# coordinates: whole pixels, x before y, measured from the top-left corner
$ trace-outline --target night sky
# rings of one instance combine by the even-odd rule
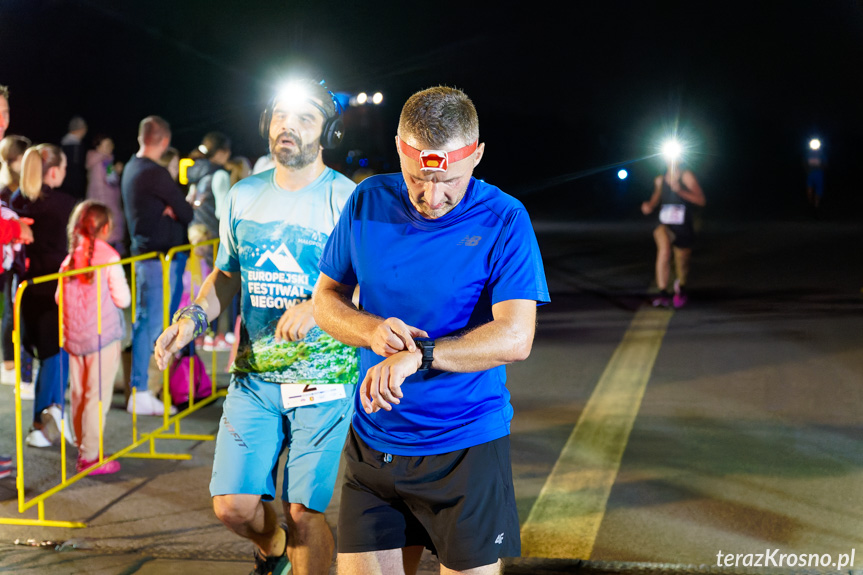
[[[487,155],[475,174],[521,198],[533,212],[571,218],[635,218],[661,164],[656,158],[634,161],[655,153],[662,137],[675,127],[691,144],[689,159],[707,194],[709,215],[741,218],[798,217],[805,213],[803,157],[810,136],[824,140],[828,163],[824,209],[835,218],[860,218],[863,213],[863,186],[855,171],[863,154],[863,92],[858,88],[863,67],[863,3],[850,0],[758,2],[494,2],[240,2],[0,0],[0,83],[11,86],[12,121],[8,132],[24,134],[36,141],[59,142],[73,113],[87,118],[91,136],[102,131],[114,138],[120,160],[135,152],[137,121],[149,114],[160,114],[172,123],[175,145],[184,153],[192,149],[207,130],[220,129],[233,137],[235,153],[254,158],[266,151],[257,133],[257,119],[280,74],[301,68],[323,79],[337,92],[382,91],[386,99],[382,107],[347,110],[348,144],[327,157],[328,163],[350,173],[346,152],[356,149],[379,170],[397,170],[393,140],[400,106],[412,92],[439,83],[467,91],[477,106]],[[631,178],[620,184],[610,166],[628,162]]]

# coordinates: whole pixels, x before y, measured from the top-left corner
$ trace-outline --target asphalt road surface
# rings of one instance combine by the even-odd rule
[[[863,224],[801,221],[778,223],[704,223],[693,257],[689,304],[680,310],[655,310],[645,304],[652,281],[654,252],[650,226],[643,223],[536,223],[553,302],[540,309],[536,343],[528,361],[509,367],[509,385],[516,414],[511,432],[513,468],[525,557],[508,563],[506,573],[863,573],[863,269]],[[159,450],[192,454],[184,461],[125,459],[117,476],[84,479],[47,500],[45,517],[86,522],[85,529],[0,524],[0,572],[31,573],[247,573],[251,547],[227,532],[212,514],[207,488],[213,441],[158,441]],[[60,451],[25,449],[28,498],[57,483]],[[11,388],[0,389],[0,452],[14,452]],[[108,451],[128,443],[130,419],[119,407],[109,414]],[[18,515],[14,478],[0,479],[0,518],[35,517],[34,510]],[[220,409],[213,405],[183,421],[184,433],[214,433]],[[14,545],[14,540],[66,544],[61,548]],[[433,557],[424,558],[421,573],[437,572]],[[327,513],[334,526],[338,496]]]

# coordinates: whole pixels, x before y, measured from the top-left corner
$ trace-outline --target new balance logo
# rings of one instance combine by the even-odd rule
[[[477,246],[481,239],[481,236],[466,236],[461,240],[459,241],[458,245],[471,246]]]
[[[500,533],[495,540],[495,544],[501,545],[503,543],[504,533]]]

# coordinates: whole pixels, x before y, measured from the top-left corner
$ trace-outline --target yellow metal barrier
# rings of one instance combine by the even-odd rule
[[[209,245],[218,247],[218,238],[200,244],[175,247],[165,256],[157,252],[126,258],[118,262],[47,275],[20,282],[15,297],[13,319],[13,337],[15,368],[15,415],[18,510],[22,514],[36,505],[37,519],[15,518],[0,518],[0,524],[66,527],[86,527],[85,522],[49,520],[45,518],[44,502],[48,498],[85,477],[105,463],[123,457],[169,459],[191,459],[191,454],[169,454],[156,452],[155,439],[212,440],[215,436],[184,434],[180,433],[180,420],[226,395],[226,390],[216,391],[216,354],[213,350],[211,377],[212,385],[211,396],[199,401],[194,400],[194,357],[190,358],[190,382],[189,407],[170,417],[169,369],[163,373],[163,396],[165,404],[165,412],[162,426],[139,436],[137,428],[137,417],[133,412],[132,443],[108,457],[104,457],[104,441],[103,424],[100,417],[99,432],[99,464],[67,478],[66,460],[65,421],[60,421],[61,483],[26,501],[25,496],[25,485],[23,453],[23,435],[21,403],[21,339],[20,310],[23,294],[27,287],[95,271],[97,279],[97,330],[101,335],[101,274],[103,269],[113,265],[131,264],[132,322],[136,317],[136,262],[159,258],[162,264],[163,290],[163,327],[169,326],[170,284],[169,274],[170,264],[176,254],[185,251],[191,251],[191,258],[198,258],[194,248]],[[58,281],[59,298],[58,305],[59,324],[58,335],[61,348],[64,344],[63,321],[63,281]],[[150,449],[143,454],[133,451],[147,443]],[[174,431],[169,434],[165,433],[174,425]]]
[[[170,299],[169,286],[169,275],[170,265],[176,254],[189,251],[190,255],[190,269],[197,262],[199,263],[200,257],[196,252],[199,248],[213,247],[213,262],[215,262],[219,241],[218,239],[211,239],[197,244],[180,246],[170,249],[162,260],[163,298],[163,325],[165,329],[171,322],[169,316]],[[210,435],[182,434],[180,424],[181,418],[176,418],[174,432],[170,434],[159,434],[159,439],[214,440],[216,436]],[[193,353],[189,362],[189,406],[183,413],[195,407],[195,384],[194,371],[197,358]],[[169,386],[170,370],[164,370],[163,375],[163,399],[165,406],[165,425],[168,425],[169,407],[171,403]],[[211,402],[217,394],[216,384],[217,362],[215,346],[212,351],[211,364],[211,395],[203,401]],[[190,300],[194,294],[194,283],[190,281]]]

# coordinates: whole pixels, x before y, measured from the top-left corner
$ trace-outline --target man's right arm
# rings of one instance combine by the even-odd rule
[[[390,318],[386,319],[358,310],[351,301],[355,286],[343,284],[321,272],[313,296],[315,321],[323,330],[336,339],[349,346],[369,348],[382,357],[388,357],[403,350],[416,351],[413,337],[428,337],[427,332],[406,324],[398,318]]]
[[[241,289],[241,275],[237,272],[227,272],[216,268],[204,281],[194,303],[202,307],[207,315],[207,321],[214,321],[230,303],[235,294]],[[195,338],[195,326],[194,321],[188,318],[183,318],[170,325],[159,337],[155,345],[154,356],[159,369],[164,370],[167,366],[172,355],[178,352]]]
[[[643,214],[647,215],[653,212],[659,202],[662,189],[662,180],[663,176],[658,176],[654,182],[654,191],[650,199],[650,200],[643,202],[641,207]]]

